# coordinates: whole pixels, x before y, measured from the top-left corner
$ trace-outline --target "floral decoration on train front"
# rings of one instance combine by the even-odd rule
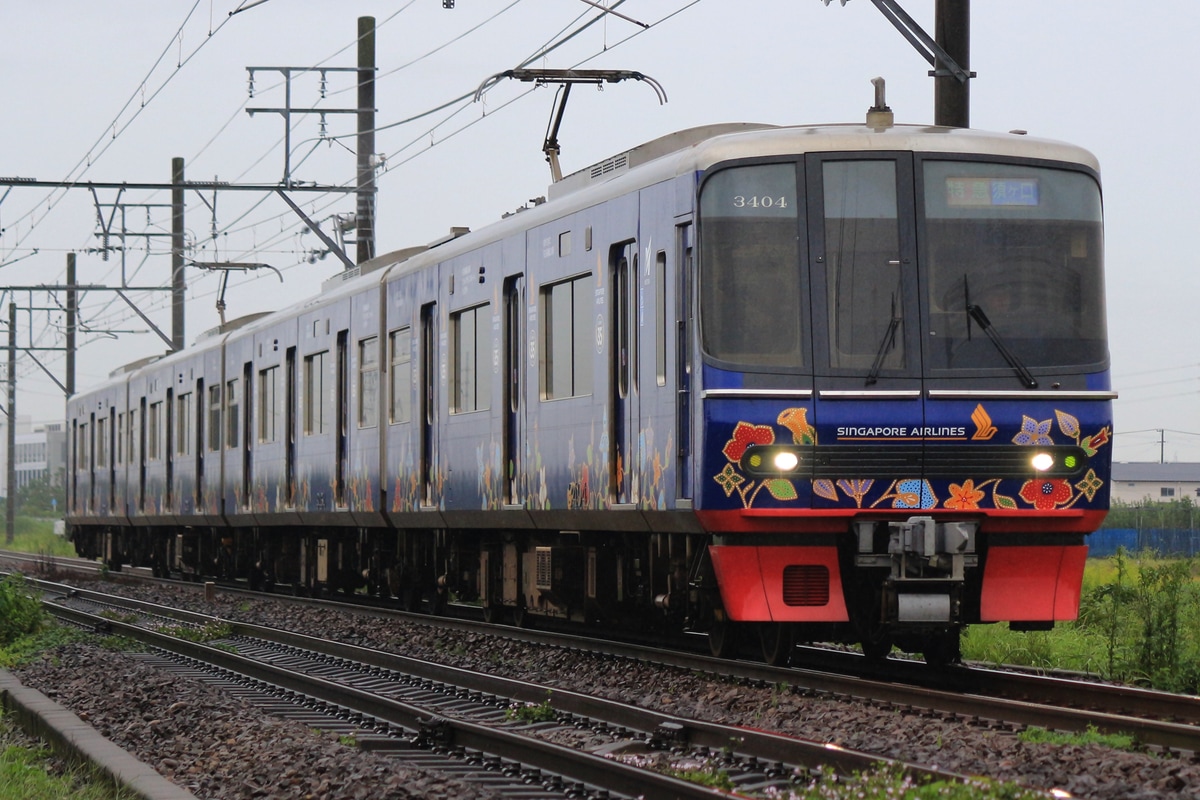
[[[1006,510],[1029,508],[1042,511],[1070,508],[1082,501],[1091,502],[1106,482],[1090,466],[1078,480],[1056,475],[1022,480],[1018,489],[1013,480],[987,475],[969,475],[948,481],[946,495],[940,496],[931,480],[914,476],[887,481],[858,477],[823,477],[810,479],[812,494],[829,501],[864,508],[976,510],[989,507]],[[739,420],[722,450],[727,463],[713,478],[729,498],[737,495],[746,510],[767,497],[779,502],[794,502],[801,498],[796,479],[783,474],[755,475],[745,468],[748,452],[755,461],[777,451],[771,447],[790,436],[791,444],[815,448],[818,432],[808,421],[806,408],[787,408],[776,417],[775,425]],[[1091,458],[1110,442],[1111,428],[1106,425],[1086,437],[1076,416],[1056,408],[1053,418],[1041,420],[1023,413],[1021,426],[1010,442],[1023,447],[1048,447],[1070,442]],[[976,430],[971,439],[987,441],[998,431],[981,403],[970,416]],[[775,426],[782,426],[787,433],[778,432]]]

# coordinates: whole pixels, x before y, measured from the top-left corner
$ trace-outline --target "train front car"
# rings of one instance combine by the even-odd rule
[[[939,663],[958,658],[960,631],[967,624],[1006,621],[1015,629],[1044,629],[1077,616],[1087,537],[1103,520],[1109,501],[1111,404],[1104,304],[1101,195],[1096,161],[1082,149],[1014,134],[996,135],[957,129],[887,126],[777,129],[753,133],[722,147],[700,183],[697,290],[702,358],[698,417],[697,514],[714,537],[709,552],[720,597],[709,639],[716,654],[731,651],[735,632],[756,631],[768,661],[786,660],[793,640],[860,642],[868,656],[882,657],[895,645]]]

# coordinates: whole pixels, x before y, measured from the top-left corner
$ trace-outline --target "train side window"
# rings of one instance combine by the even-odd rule
[[[147,451],[146,456],[148,460],[152,461],[160,459],[162,454],[160,448],[162,417],[162,401],[149,404],[147,412]]]
[[[322,434],[326,432],[327,422],[327,411],[325,406],[328,350],[304,357],[304,362],[303,395],[304,411],[304,431],[306,435]]]
[[[235,450],[239,445],[239,435],[240,425],[239,404],[237,386],[237,378],[226,382],[226,448]]]
[[[358,428],[376,427],[378,418],[379,363],[378,358],[378,337],[372,336],[359,340],[358,405]]]
[[[588,275],[543,287],[541,291],[544,342],[541,351],[540,375],[542,399],[557,399],[567,397],[591,395],[593,388],[594,335],[590,310],[594,304],[594,276]]]
[[[95,424],[96,436],[96,445],[95,450],[97,467],[107,467],[106,434],[107,436],[107,419],[102,417],[98,417]]]
[[[667,266],[666,252],[659,250],[656,255],[654,295],[655,299],[654,306],[656,380],[657,386],[666,386],[668,320],[668,312],[666,292]]]
[[[259,372],[258,435],[258,441],[265,443],[275,442],[276,438],[278,407],[277,385],[278,381],[278,367],[270,367]]]
[[[192,393],[178,395],[176,402],[176,454],[181,455],[189,455],[191,451],[191,444],[193,433]]]
[[[115,448],[115,462],[117,465],[124,463],[125,423],[125,413],[118,413],[116,419]]]
[[[411,422],[412,412],[412,394],[413,384],[412,361],[412,337],[411,328],[405,327],[389,333],[390,379],[389,417],[391,424]]]
[[[127,431],[128,440],[126,449],[128,461],[132,463],[137,460],[136,439],[136,433],[138,429],[137,420],[137,408],[131,408],[129,412],[129,417]]]
[[[450,351],[452,361],[450,371],[450,413],[461,413],[488,409],[490,405],[491,375],[488,343],[491,331],[489,307],[486,303],[451,315],[450,335],[452,339]]]
[[[208,388],[209,404],[208,451],[218,451],[221,446],[221,402],[222,396],[221,386],[219,383]]]

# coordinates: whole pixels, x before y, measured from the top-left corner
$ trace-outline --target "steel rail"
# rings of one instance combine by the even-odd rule
[[[448,733],[444,743],[479,751],[632,796],[662,796],[700,800],[727,798],[728,794],[679,779],[520,734],[449,717],[442,717],[435,720],[439,729]],[[74,609],[51,602],[46,604],[55,616],[86,626],[102,624],[113,633],[230,671],[367,715],[413,732],[430,727],[429,710],[347,685],[287,669],[212,647]]]
[[[1105,733],[1134,735],[1144,745],[1200,753],[1200,698],[1135,688],[969,667],[938,670],[894,659],[874,670],[887,672],[876,679],[810,669],[784,668],[606,641],[439,618],[436,624],[468,631],[484,631],[522,641],[552,644],[680,668],[731,676],[768,685],[782,684],[882,704],[922,708],[971,718],[980,717],[1019,725],[1080,732],[1093,728]],[[404,614],[406,618],[431,622],[428,617]],[[371,614],[395,616],[373,608]],[[847,656],[847,660],[862,662],[861,658]],[[345,604],[327,603],[345,609]]]

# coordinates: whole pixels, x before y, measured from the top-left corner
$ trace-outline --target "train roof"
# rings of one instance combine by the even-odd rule
[[[452,236],[426,246],[396,252],[404,257],[390,260],[388,277],[416,270],[510,235],[515,230],[531,228],[637,189],[687,175],[696,175],[721,162],[748,158],[797,155],[822,152],[913,152],[954,155],[971,154],[1049,160],[1081,165],[1099,174],[1099,164],[1093,153],[1070,143],[1028,136],[1023,130],[1004,133],[927,125],[904,124],[875,127],[862,124],[833,124],[786,126],[752,123],[722,123],[673,132],[570,174],[549,187],[546,201],[470,233],[455,228]]]
[[[954,155],[968,154],[1037,159],[1078,164],[1099,174],[1097,157],[1084,148],[1064,142],[1029,136],[1023,131],[998,132],[915,124],[876,126],[856,123],[785,126],[757,123],[718,123],[677,131],[642,144],[563,177],[548,188],[547,201],[519,211],[472,233],[468,228],[454,228],[445,236],[428,244],[393,251],[334,275],[323,283],[319,294],[276,311],[250,315],[201,334],[184,354],[210,346],[238,331],[243,336],[285,317],[384,282],[394,277],[452,258],[523,229],[530,228],[637,189],[687,175],[695,175],[723,162],[757,157],[790,156],[823,152],[913,152]],[[113,371],[109,382],[124,380],[130,373],[159,361],[174,361],[175,353],[146,358]]]
[[[1028,136],[1025,131],[995,132],[926,125],[895,125],[872,127],[862,124],[832,124],[789,126],[741,123],[730,123],[689,129],[664,136],[566,176],[550,187],[548,197],[553,200],[596,184],[606,183],[624,172],[656,159],[665,159],[674,166],[673,174],[701,171],[723,161],[760,156],[780,156],[839,151],[905,151],[954,154],[977,154],[1055,160],[1081,164],[1099,172],[1096,156],[1083,148],[1063,142]]]

